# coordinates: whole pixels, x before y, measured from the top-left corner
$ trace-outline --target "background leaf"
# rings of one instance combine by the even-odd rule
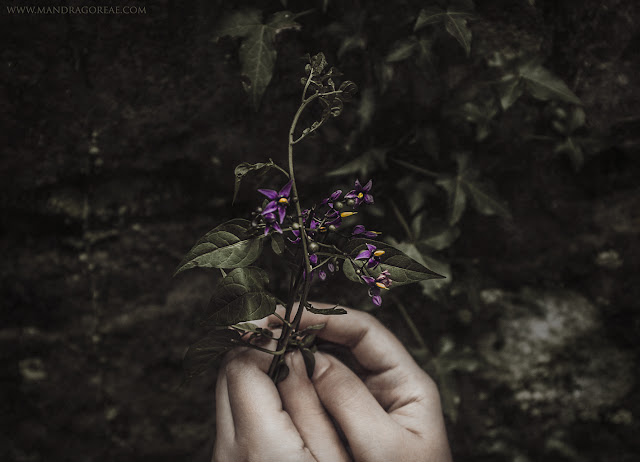
[[[445,22],[445,28],[460,44],[464,49],[468,57],[471,51],[471,46],[472,32],[468,27],[466,18],[461,15],[448,13]]]
[[[466,194],[462,185],[462,179],[460,174],[453,178],[445,178],[437,180],[436,183],[447,191],[449,198],[449,211],[450,209],[449,225],[452,226],[456,224],[460,219],[466,207]]]
[[[547,69],[543,67],[535,61],[532,61],[519,68],[520,74],[525,81],[527,90],[532,97],[542,100],[555,100],[564,101],[572,104],[581,105],[581,101],[567,86],[561,79],[554,75]]]
[[[265,290],[265,286],[268,282],[268,275],[263,269],[252,267],[235,269],[219,282],[210,300],[203,324],[210,326],[226,326],[246,321],[261,319],[273,313],[276,306],[276,298]]]
[[[256,260],[262,251],[264,235],[254,235],[250,233],[251,223],[244,219],[233,219],[215,228],[200,239],[188,253],[175,271],[174,276],[186,270],[197,267],[220,268],[235,268],[248,266]]]
[[[243,38],[240,48],[239,55],[242,68],[242,74],[248,78],[248,82],[243,81],[243,85],[255,110],[259,108],[260,102],[265,91],[272,78],[273,70],[277,56],[274,40],[276,35],[280,32],[287,29],[297,29],[301,26],[293,20],[294,16],[290,11],[284,11],[275,13],[266,24],[262,24],[262,14],[257,10],[251,9],[233,13],[219,25],[217,37],[228,36]]]
[[[472,200],[472,202],[477,211],[484,215],[499,215],[505,218],[510,218],[511,214],[505,205],[497,199],[494,195],[490,193],[488,187],[468,178],[464,180],[463,184]]]
[[[271,236],[271,242],[272,250],[278,255],[282,255],[284,252],[285,248],[285,244],[284,239],[282,235],[278,233],[272,233]]]

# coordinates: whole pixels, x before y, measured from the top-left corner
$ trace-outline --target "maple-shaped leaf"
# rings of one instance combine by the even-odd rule
[[[235,12],[223,19],[218,28],[216,39],[226,36],[242,39],[239,55],[243,75],[248,81],[243,81],[243,85],[255,110],[259,108],[262,97],[272,77],[277,54],[275,47],[275,37],[279,32],[289,29],[298,29],[302,26],[293,19],[297,16],[288,11],[283,11],[273,14],[265,24],[262,19],[262,13],[256,9],[249,9]]]
[[[545,100],[557,100],[578,105],[582,105],[581,101],[568,87],[561,79],[545,68],[537,60],[533,60],[519,67],[518,71],[520,76],[525,83],[527,92],[536,99]]]
[[[468,57],[471,51],[471,44],[472,34],[467,24],[467,20],[474,16],[470,10],[453,7],[449,7],[446,11],[444,9],[436,7],[429,7],[420,11],[413,31],[417,31],[428,25],[444,23],[446,31],[455,38],[465,50]]]
[[[469,198],[471,203],[478,212],[484,215],[499,215],[505,218],[509,218],[510,214],[506,206],[492,193],[492,189],[488,182],[479,180],[479,172],[469,166],[469,157],[467,153],[459,153],[456,157],[458,168],[457,174],[452,177],[444,177],[437,180],[436,183],[448,192],[449,200],[449,206],[450,212],[449,225],[453,226],[459,221],[466,207]]]

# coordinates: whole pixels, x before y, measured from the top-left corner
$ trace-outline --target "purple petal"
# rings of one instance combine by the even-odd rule
[[[378,248],[374,245],[367,243],[366,245],[368,249],[371,253],[375,252],[377,249]]]
[[[374,295],[372,298],[372,302],[377,306],[381,306],[382,302],[382,299],[380,295]]]
[[[374,232],[370,231],[366,231],[364,234],[364,236],[369,238],[373,238],[377,237],[377,234]]]
[[[355,258],[356,260],[363,259],[368,259],[370,258],[372,254],[371,251],[367,250],[362,250]]]
[[[323,281],[325,280],[327,276],[325,271],[321,270],[319,272],[319,278]]]
[[[333,263],[330,263],[327,265],[330,272],[334,272],[335,271],[335,267]]]
[[[318,261],[318,256],[314,254],[310,255],[309,256],[309,260],[311,264],[316,265]]]
[[[277,208],[278,207],[276,202],[274,201],[272,201],[267,204],[262,213],[263,216],[267,215],[265,214],[270,214],[276,210]]]
[[[283,232],[280,226],[277,222],[275,222],[271,224],[271,226],[274,230],[280,234],[284,233]]]
[[[278,206],[279,222],[282,224],[286,215],[286,207],[282,206]]]
[[[355,190],[352,190],[344,196],[346,200],[347,199],[353,199],[357,197],[357,194]]]
[[[352,235],[355,235],[363,233],[366,235],[365,228],[363,225],[358,225],[356,226],[355,226],[352,232]]]
[[[367,285],[371,285],[370,286],[375,284],[375,280],[373,277],[367,276],[361,276],[361,277],[365,282]]]
[[[342,190],[338,189],[340,190],[337,190],[333,193],[331,194],[330,198],[332,201],[336,201],[341,195],[342,194]]]
[[[268,235],[268,234],[270,230],[270,226],[268,225],[266,226],[265,227],[264,234],[265,236]]]
[[[274,214],[270,212],[266,213],[263,212],[263,218],[269,223],[274,222],[275,220],[275,216]]]
[[[290,194],[292,186],[292,180],[291,180],[279,191],[279,195],[288,198]]]
[[[376,260],[372,259],[370,259],[367,264],[367,267],[371,269],[375,268],[380,263]]]
[[[362,191],[367,192],[369,192],[371,190],[372,186],[372,179],[371,181],[370,179],[364,187],[362,187]]]
[[[356,179],[355,182],[355,186],[357,190],[361,190],[362,189],[361,182],[360,184],[359,179]]]
[[[365,193],[364,198],[365,203],[369,204],[373,204],[374,202],[373,196],[370,194],[366,194]]]
[[[258,189],[258,193],[259,192],[264,195],[268,198],[272,200],[278,197],[278,193],[276,191],[268,189]]]

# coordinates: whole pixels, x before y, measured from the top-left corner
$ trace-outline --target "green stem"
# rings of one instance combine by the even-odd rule
[[[415,324],[409,315],[405,307],[398,297],[392,294],[389,294],[393,300],[396,307],[402,316],[412,333],[420,348],[430,354],[429,350],[420,332]]]

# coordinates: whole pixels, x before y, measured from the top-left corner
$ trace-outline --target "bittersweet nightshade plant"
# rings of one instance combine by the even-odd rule
[[[374,203],[372,179],[363,184],[356,178],[353,189],[345,194],[339,189],[303,210],[296,182],[294,164],[294,146],[343,110],[344,102],[349,101],[358,89],[353,82],[344,81],[339,86],[336,79],[342,74],[335,68],[329,67],[323,53],[307,58],[301,103],[293,118],[288,137],[288,171],[271,161],[257,164],[242,163],[236,169],[236,193],[243,176],[249,173],[271,169],[283,173],[288,178],[278,181],[280,189],[258,189],[266,199],[249,220],[237,218],[220,225],[201,238],[187,254],[176,270],[176,274],[192,268],[219,268],[223,276],[212,295],[203,324],[212,329],[208,336],[191,346],[185,357],[187,377],[204,371],[219,355],[238,345],[256,349],[274,356],[268,373],[275,382],[285,379],[288,373],[283,354],[294,349],[302,350],[309,374],[313,373],[314,331],[324,326],[320,325],[302,330],[298,328],[304,311],[328,315],[342,315],[346,311],[337,307],[330,309],[317,309],[308,301],[309,287],[314,283],[329,284],[328,275],[336,273],[340,267],[347,278],[362,285],[376,306],[382,305],[382,291],[404,284],[442,277],[386,243],[370,240],[380,234],[358,225],[346,233],[341,229],[360,209]],[[290,289],[285,301],[281,302],[268,288],[270,274],[255,265],[268,239],[277,257],[287,260],[293,269],[289,275]],[[284,305],[284,316],[279,316],[282,329],[274,351],[260,346],[262,338],[272,338],[273,333],[250,322],[274,314],[278,303]],[[297,129],[302,115],[312,103],[321,104],[321,118],[302,130]]]

